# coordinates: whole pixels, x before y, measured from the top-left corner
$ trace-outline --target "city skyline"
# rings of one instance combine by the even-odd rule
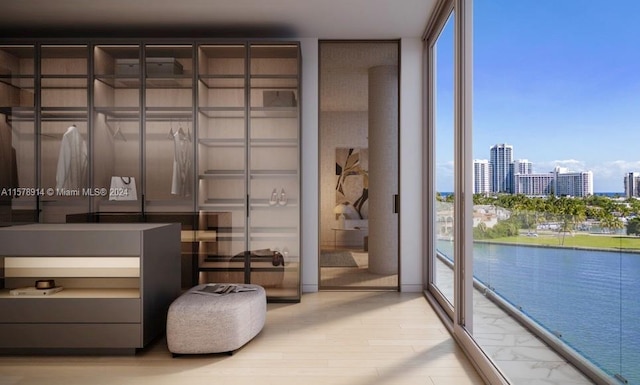
[[[485,0],[474,2],[473,111],[473,159],[485,159],[491,146],[497,143],[508,143],[516,148],[513,159],[535,159],[535,172],[545,172],[559,166],[578,172],[592,170],[594,177],[594,192],[624,193],[624,175],[640,171],[640,156],[634,144],[640,142],[640,51],[635,47],[640,37],[640,26],[635,20],[640,9],[640,2],[625,0],[613,7],[591,0],[537,1]],[[438,96],[437,126],[453,127],[453,104],[448,99],[453,88],[453,74],[445,67],[453,62],[453,49],[442,49],[438,54],[438,82],[443,91]],[[453,191],[453,138],[451,130],[438,130],[440,141],[448,145],[438,148],[436,185],[439,191]],[[444,47],[452,46],[453,26],[451,22],[437,41]]]
[[[589,170],[577,172],[564,167],[556,166],[552,171],[536,171],[533,166],[534,163],[524,158],[515,158],[515,147],[507,143],[498,143],[490,147],[489,159],[473,159],[473,194],[522,194],[530,196],[542,196],[556,194],[560,195],[579,196],[593,195],[593,173]],[[622,178],[625,186],[629,183],[626,175]]]

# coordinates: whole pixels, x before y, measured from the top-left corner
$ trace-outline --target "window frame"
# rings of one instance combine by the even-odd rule
[[[473,49],[472,45],[473,33],[472,23],[473,0],[440,0],[437,4],[432,17],[423,36],[424,82],[425,113],[424,142],[424,190],[426,206],[423,217],[425,233],[423,248],[426,256],[424,279],[425,297],[434,307],[454,338],[461,346],[478,370],[485,381],[492,384],[510,384],[506,377],[475,341],[472,334],[473,316],[473,234],[472,229],[473,195],[472,118],[472,87]],[[435,241],[435,175],[434,171],[435,88],[434,67],[435,59],[434,46],[451,13],[453,11],[454,31],[454,231],[454,253],[456,260],[454,267],[454,302],[452,307],[434,283],[435,249],[432,247]]]

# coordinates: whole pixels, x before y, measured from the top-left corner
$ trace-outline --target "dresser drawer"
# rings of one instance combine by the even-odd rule
[[[133,298],[0,298],[0,323],[15,323],[20,322],[35,323],[141,323],[141,300]]]
[[[75,348],[79,349],[134,348],[142,347],[141,324],[53,324],[43,323],[41,324],[0,324],[0,348],[22,349],[26,348],[33,349],[54,349]]]

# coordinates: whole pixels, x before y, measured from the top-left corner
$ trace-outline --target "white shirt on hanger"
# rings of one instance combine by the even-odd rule
[[[77,127],[72,124],[63,135],[62,139],[58,161],[56,177],[56,189],[76,189],[86,186],[87,150],[86,143],[82,137]]]

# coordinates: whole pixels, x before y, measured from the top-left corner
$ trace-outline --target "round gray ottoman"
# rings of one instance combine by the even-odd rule
[[[257,289],[253,291],[231,293],[218,296],[194,293],[207,285],[201,284],[190,289],[175,300],[169,307],[167,318],[167,343],[169,351],[174,355],[216,353],[226,352],[231,353],[241,347],[248,342],[260,332],[264,326],[266,318],[266,294],[263,287],[256,285],[241,285]]]

